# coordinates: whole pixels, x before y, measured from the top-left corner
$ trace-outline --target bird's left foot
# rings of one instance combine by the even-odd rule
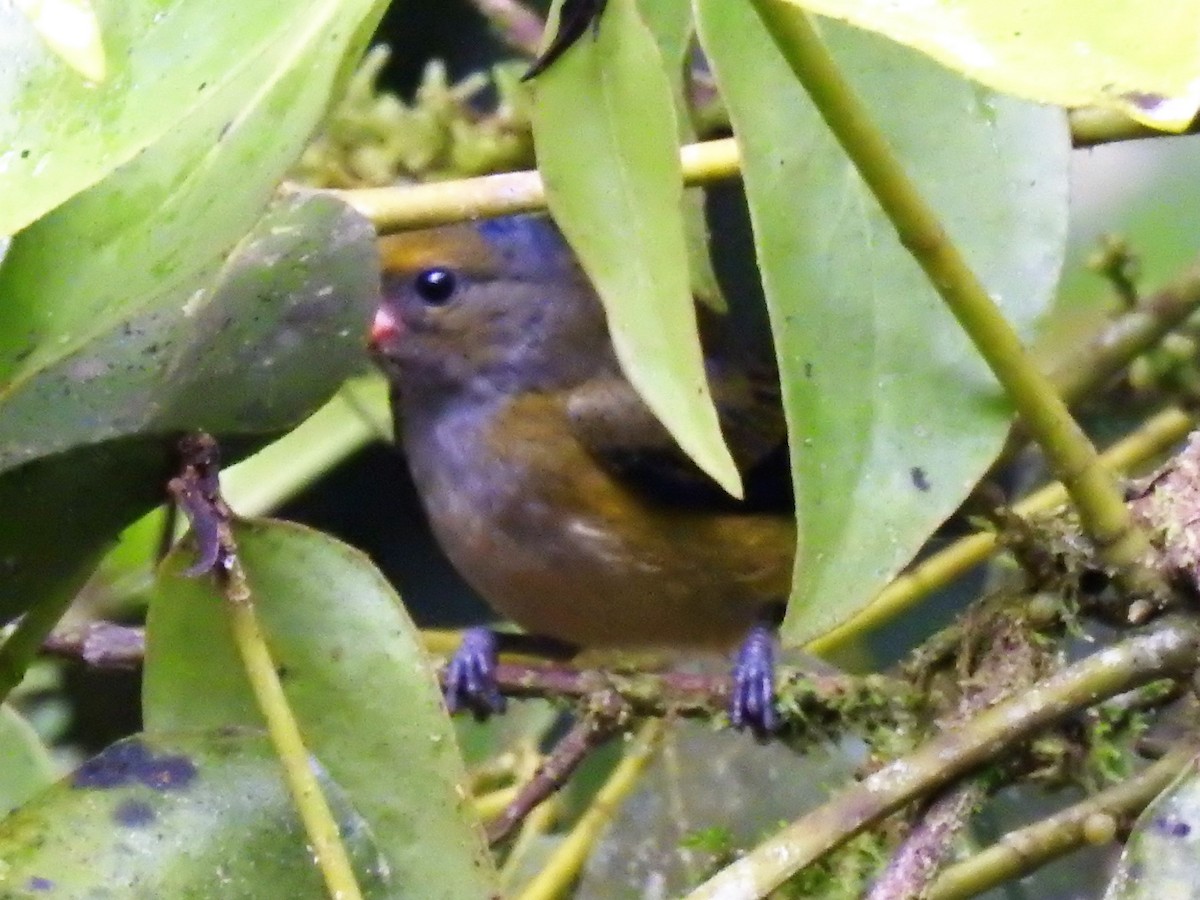
[[[458,647],[446,667],[443,692],[448,711],[452,714],[464,709],[470,711],[476,720],[482,721],[491,715],[504,712],[507,704],[497,685],[496,677],[499,649],[499,639],[496,633],[487,628],[477,627],[466,630]]]
[[[775,733],[779,726],[779,718],[775,706],[774,678],[775,674],[776,639],[771,627],[765,624],[756,624],[750,630],[735,656],[731,676],[731,688],[728,712],[732,726],[739,730],[748,729],[758,738],[763,739]]]

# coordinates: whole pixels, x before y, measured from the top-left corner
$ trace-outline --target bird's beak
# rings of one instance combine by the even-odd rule
[[[384,306],[380,306],[376,311],[371,325],[368,342],[370,347],[374,349],[381,349],[393,344],[404,334],[404,327],[402,322]]]

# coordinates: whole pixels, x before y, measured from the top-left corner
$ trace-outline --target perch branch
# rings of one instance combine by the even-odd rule
[[[250,686],[265,720],[268,734],[282,765],[286,781],[305,828],[315,861],[323,876],[330,896],[339,900],[361,900],[362,896],[337,824],[315,774],[299,728],[286,697],[275,666],[258,623],[252,592],[241,565],[230,525],[231,516],[219,493],[217,450],[215,441],[207,435],[192,435],[180,442],[184,460],[181,474],[170,482],[169,488],[190,520],[197,544],[200,562],[189,570],[190,575],[212,571],[224,596],[234,642],[241,657]]]
[[[901,807],[961,777],[1073,711],[1167,675],[1182,675],[1194,667],[1200,640],[1200,627],[1188,620],[1173,618],[1161,621],[1151,630],[1108,647],[1041,681],[1031,689],[982,712],[961,726],[945,731],[910,754],[892,761],[787,827],[720,872],[689,895],[688,900],[715,900],[722,897],[763,897],[801,869]]]

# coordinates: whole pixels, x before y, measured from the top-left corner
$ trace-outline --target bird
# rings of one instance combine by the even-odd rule
[[[763,735],[778,727],[773,684],[775,645],[772,624],[790,588],[796,536],[784,419],[773,356],[728,353],[720,317],[698,305],[706,372],[726,441],[746,483],[745,500],[732,498],[686,456],[625,377],[616,357],[601,301],[559,230],[546,215],[521,215],[381,237],[381,294],[368,339],[369,351],[389,382],[396,434],[436,539],[457,571],[494,610],[531,633],[573,647],[738,649],[729,704],[732,723]],[[449,709],[468,709],[482,717],[505,706],[493,676],[504,637],[486,628],[468,629],[444,676]]]

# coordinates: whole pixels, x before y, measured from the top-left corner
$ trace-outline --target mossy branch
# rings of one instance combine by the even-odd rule
[[[790,825],[714,876],[688,896],[688,900],[714,900],[727,896],[762,897],[781,885],[786,879],[904,805],[941,788],[991,760],[1074,711],[1165,676],[1181,676],[1193,669],[1200,644],[1200,629],[1194,621],[1170,618],[1143,634],[1112,645],[1047,678],[1029,690],[984,711],[967,722],[936,737],[912,753],[887,764]]]

